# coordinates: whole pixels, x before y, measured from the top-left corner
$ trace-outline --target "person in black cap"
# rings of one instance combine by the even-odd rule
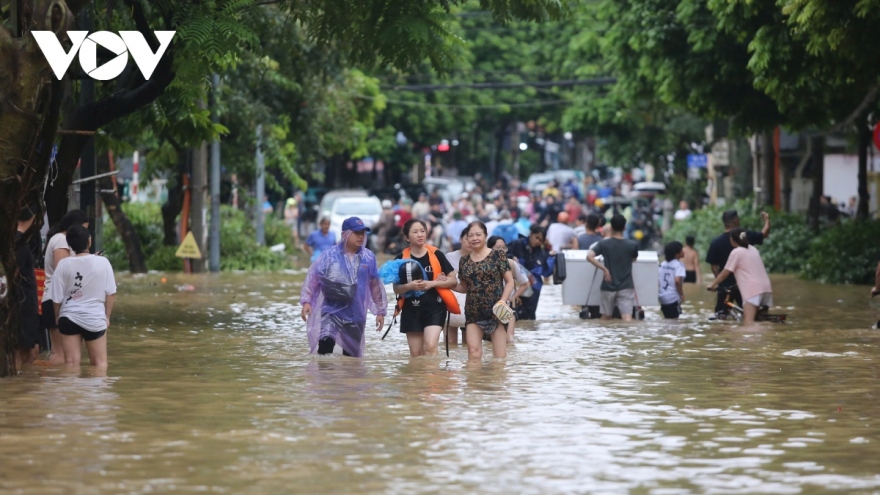
[[[740,227],[740,220],[736,210],[731,209],[724,212],[721,217],[725,227],[725,232],[714,239],[711,243],[707,252],[706,261],[711,267],[713,274],[717,277],[724,268],[731,253],[734,249],[730,241],[729,232],[735,228]],[[735,276],[731,275],[718,286],[715,312],[718,317],[726,317],[730,312],[725,304],[726,294],[729,292],[737,304],[742,307],[743,303],[741,294],[735,286],[736,282]],[[746,231],[749,245],[761,245],[770,234],[770,221],[769,216],[765,211],[760,214],[764,224],[761,232],[753,231]]]

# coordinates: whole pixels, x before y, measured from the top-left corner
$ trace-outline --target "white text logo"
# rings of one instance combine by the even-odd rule
[[[142,33],[135,31],[120,31],[118,35],[107,31],[98,31],[91,34],[86,31],[67,31],[72,46],[69,52],[65,52],[55,33],[48,31],[31,31],[57,79],[61,80],[78,52],[81,68],[92,78],[98,80],[109,80],[115,78],[121,74],[128,62],[129,52],[146,80],[149,79],[169,45],[176,31],[158,31],[154,33],[160,45],[155,53],[151,50]],[[118,56],[101,66],[97,67],[97,47],[98,43]]]

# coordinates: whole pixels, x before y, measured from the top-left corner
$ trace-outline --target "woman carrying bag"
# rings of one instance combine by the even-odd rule
[[[402,299],[403,303],[400,322],[400,332],[406,334],[411,357],[426,356],[436,356],[440,335],[447,318],[447,299],[451,298],[452,302],[457,308],[457,302],[449,289],[455,286],[457,281],[454,269],[442,251],[426,244],[427,236],[427,226],[422,220],[411,219],[403,225],[402,233],[409,246],[395,259],[412,259],[420,264],[426,277],[406,283],[394,284],[394,292],[399,295],[412,291],[424,291],[421,296]]]
[[[460,260],[459,281],[455,291],[468,293],[465,309],[466,331],[466,340],[468,348],[468,361],[481,361],[483,336],[491,339],[494,358],[506,358],[507,341],[506,326],[512,318],[512,311],[506,303],[514,289],[513,276],[504,253],[487,247],[487,230],[483,222],[473,222],[464,230],[467,234],[466,238],[472,252]]]

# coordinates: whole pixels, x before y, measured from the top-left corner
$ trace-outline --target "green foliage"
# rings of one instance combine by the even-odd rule
[[[292,267],[292,262],[286,254],[273,253],[267,247],[257,246],[255,229],[252,221],[248,219],[243,211],[224,206],[221,209],[221,270],[269,271],[283,269]],[[124,203],[123,209],[140,238],[143,251],[147,256],[146,264],[149,270],[166,271],[180,271],[183,267],[183,261],[175,256],[177,246],[163,246],[162,218],[160,206],[152,203]],[[122,242],[112,222],[106,222],[104,229],[104,243],[105,255],[117,271],[129,268],[128,259]],[[267,216],[265,228],[267,245],[285,244],[288,252],[293,248],[291,241],[291,229],[275,216]]]
[[[173,246],[163,246],[163,239],[161,209],[159,205],[151,203],[124,203],[121,207],[131,223],[141,242],[142,251],[147,256],[146,263],[149,270],[166,271],[178,271],[182,269],[182,260],[174,255],[177,248]],[[104,223],[103,244],[105,255],[116,270],[128,270],[129,262],[124,245],[113,223],[108,221]]]
[[[809,249],[802,254],[803,269],[801,273],[806,278],[817,280],[826,283],[856,283],[860,284],[873,283],[874,275],[878,261],[880,261],[880,244],[876,243],[880,235],[880,220],[846,222],[838,227],[827,229],[809,245]]]

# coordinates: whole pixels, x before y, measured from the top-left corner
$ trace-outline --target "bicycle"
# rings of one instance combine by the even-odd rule
[[[721,320],[742,322],[744,318],[744,311],[733,299],[731,295],[732,291],[736,286],[734,285],[726,289],[724,304],[728,307],[729,312],[726,317],[721,317],[716,315],[715,320]],[[768,306],[761,306],[758,310],[755,316],[755,322],[762,322],[785,323],[787,319],[787,314],[770,314]]]

